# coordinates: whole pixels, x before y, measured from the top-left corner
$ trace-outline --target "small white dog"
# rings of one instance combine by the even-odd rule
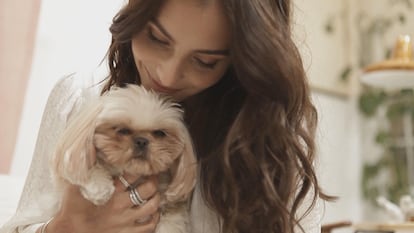
[[[62,190],[69,183],[80,186],[81,194],[96,205],[102,205],[110,199],[114,191],[113,178],[126,173],[142,177],[159,173],[159,190],[162,196],[161,205],[161,216],[156,232],[185,232],[188,223],[187,200],[195,185],[196,177],[196,161],[190,136],[183,122],[183,113],[178,104],[136,85],[128,85],[124,88],[115,87],[91,103],[86,105],[69,123],[57,145],[56,152],[52,159],[53,168],[52,173],[58,189]]]

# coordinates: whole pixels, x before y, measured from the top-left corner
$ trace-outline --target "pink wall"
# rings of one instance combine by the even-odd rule
[[[32,61],[33,49],[41,0],[1,0],[0,4],[0,104],[0,174],[8,173],[12,159],[24,98]]]

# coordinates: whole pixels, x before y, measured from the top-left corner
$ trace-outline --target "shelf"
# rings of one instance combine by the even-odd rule
[[[414,222],[409,222],[405,223],[362,223],[354,224],[353,227],[355,231],[356,232],[360,231],[361,232],[372,232],[372,233],[376,232],[381,233],[379,232],[384,232],[405,233],[413,233],[414,231]]]

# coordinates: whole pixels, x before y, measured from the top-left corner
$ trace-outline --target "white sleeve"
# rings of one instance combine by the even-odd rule
[[[302,232],[300,228],[296,225],[295,232],[296,233],[321,233],[321,224],[323,212],[323,202],[324,201],[319,198],[317,198],[316,202],[312,209],[305,215],[304,215],[311,205],[313,196],[313,192],[311,190],[305,197],[304,201],[303,202],[299,207],[297,211],[297,217],[301,218],[303,215],[303,217],[300,221],[301,226],[302,226],[304,231]]]
[[[74,81],[74,75],[70,75],[62,79],[55,85],[50,94],[43,114],[35,149],[30,168],[16,212],[12,218],[7,222],[3,226],[0,230],[1,233],[10,233],[25,232],[23,233],[35,232],[38,227],[52,217],[55,210],[51,211],[53,207],[56,208],[57,198],[53,198],[53,194],[54,190],[50,176],[49,165],[49,159],[53,152],[58,139],[64,128],[68,117],[83,91],[78,88]]]

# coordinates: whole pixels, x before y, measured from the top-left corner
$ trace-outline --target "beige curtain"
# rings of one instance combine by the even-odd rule
[[[32,60],[33,49],[41,0],[0,0],[0,120],[0,174],[7,174],[9,170],[13,154],[24,98]]]

